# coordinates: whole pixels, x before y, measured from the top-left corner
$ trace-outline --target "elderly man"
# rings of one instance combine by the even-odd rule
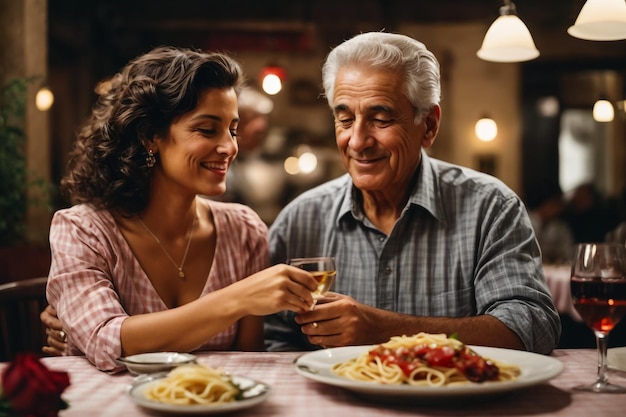
[[[524,204],[505,184],[490,176],[428,157],[424,150],[434,143],[441,121],[439,63],[423,44],[407,36],[380,32],[360,34],[332,49],[323,67],[323,87],[334,117],[337,146],[348,174],[303,193],[282,210],[270,230],[271,261],[276,264],[297,257],[335,255],[338,269],[333,293],[310,311],[295,315],[287,311],[268,317],[265,328],[267,349],[284,350],[382,343],[392,336],[422,332],[455,334],[465,343],[549,353],[558,343],[561,323],[542,274],[540,251]]]

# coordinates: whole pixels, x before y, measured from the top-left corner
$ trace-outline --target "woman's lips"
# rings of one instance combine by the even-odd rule
[[[227,171],[228,167],[228,163],[224,162],[204,162],[206,163],[201,163],[201,166],[206,169],[219,174],[225,175]]]

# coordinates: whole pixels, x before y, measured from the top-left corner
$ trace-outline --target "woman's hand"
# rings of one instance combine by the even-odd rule
[[[286,310],[301,312],[310,310],[313,303],[312,293],[317,287],[317,282],[311,274],[299,268],[283,264],[279,264],[265,269],[231,285],[229,288],[236,290],[236,295],[240,300],[241,304],[246,311],[246,315],[262,316],[275,313],[279,311]]]
[[[40,314],[40,318],[42,322],[46,327],[47,341],[47,345],[42,346],[42,351],[47,354],[54,356],[62,356],[67,346],[67,334],[63,329],[61,321],[59,320],[55,309],[48,305]]]

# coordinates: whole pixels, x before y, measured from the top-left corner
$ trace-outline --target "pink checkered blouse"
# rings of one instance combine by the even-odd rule
[[[120,367],[116,360],[121,354],[120,328],[123,322],[128,316],[162,311],[167,309],[138,262],[109,212],[83,204],[57,211],[53,217],[50,233],[52,260],[47,289],[48,302],[55,308],[68,334],[68,348],[66,355],[85,355],[99,370],[117,371]],[[267,227],[254,211],[243,205],[211,201],[198,197],[198,204],[210,204],[217,235],[217,241],[213,264],[201,295],[215,291],[263,269],[268,266]],[[233,345],[238,325],[234,325],[197,348],[200,350],[227,350]]]

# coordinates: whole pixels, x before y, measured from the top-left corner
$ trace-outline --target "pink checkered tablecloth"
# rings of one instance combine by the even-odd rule
[[[252,408],[235,412],[237,416],[331,417],[336,416],[364,417],[371,416],[511,416],[616,417],[626,415],[626,394],[597,394],[571,391],[572,387],[578,384],[593,382],[596,370],[596,354],[594,350],[583,349],[556,350],[552,356],[565,363],[565,370],[550,382],[511,392],[481,401],[467,402],[454,401],[433,405],[398,405],[371,401],[343,389],[310,380],[295,372],[293,362],[302,352],[271,353],[233,352],[208,352],[199,354],[199,361],[213,367],[220,367],[231,373],[263,381],[271,386],[272,392],[266,401]],[[98,371],[82,357],[50,357],[43,360],[51,369],[64,370],[70,373],[71,385],[62,396],[70,403],[70,408],[61,412],[60,417],[120,417],[146,416],[155,415],[135,404],[126,394],[133,377],[127,373],[111,375]],[[610,378],[614,382],[626,385],[626,373],[612,373]],[[0,364],[1,369],[7,364]]]

